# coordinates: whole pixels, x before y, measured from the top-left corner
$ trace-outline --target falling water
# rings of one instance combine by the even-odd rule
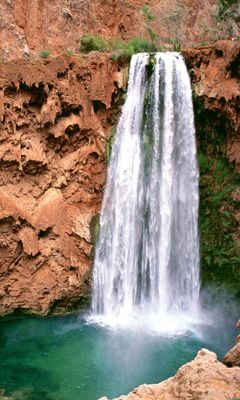
[[[149,57],[146,53],[132,56],[127,97],[118,126],[110,162],[100,221],[100,236],[96,251],[94,266],[94,281],[92,307],[94,316],[109,324],[130,323],[136,319],[149,320],[150,316],[162,326],[168,324],[170,314],[175,320],[187,313],[193,314],[198,300],[199,288],[198,202],[198,169],[197,165],[194,121],[190,81],[184,61],[180,54],[168,52],[156,54],[154,72],[150,75],[148,66]]]

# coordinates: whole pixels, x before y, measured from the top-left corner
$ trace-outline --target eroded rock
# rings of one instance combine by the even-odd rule
[[[27,227],[23,227],[19,233],[19,238],[21,239],[23,247],[23,251],[30,256],[35,256],[38,254],[39,250],[39,243],[37,234],[35,230],[30,227],[29,227],[25,226]]]
[[[239,142],[240,122],[239,104],[240,84],[239,58],[240,50],[240,41],[236,42],[228,40],[220,40],[215,45],[190,49],[183,50],[183,54],[186,60],[192,76],[194,95],[203,101],[206,110],[212,110],[227,118],[229,122],[228,139],[227,143],[229,156],[233,162],[235,159],[238,167],[239,147],[236,152],[232,149],[233,140],[235,144]],[[235,64],[239,65],[236,71]]]
[[[125,66],[115,63],[107,56],[96,54],[87,58],[71,57],[60,57],[48,63],[38,62],[33,64],[25,61],[12,62],[0,67],[0,110],[1,114],[0,139],[0,314],[7,314],[17,309],[38,314],[65,311],[88,300],[91,280],[91,268],[92,242],[90,231],[90,224],[93,216],[99,213],[106,176],[105,147],[109,131],[116,122],[121,102],[120,88],[124,80],[120,74],[125,74]],[[104,78],[99,80],[99,70]],[[99,101],[102,108],[96,107]]]

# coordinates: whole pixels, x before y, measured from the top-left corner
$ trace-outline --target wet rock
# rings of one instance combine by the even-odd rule
[[[233,367],[235,366],[240,367],[240,335],[238,335],[235,346],[231,349],[229,351],[225,356],[223,360],[224,364],[228,366],[229,367]],[[240,320],[239,320],[236,325],[237,328],[240,328]]]

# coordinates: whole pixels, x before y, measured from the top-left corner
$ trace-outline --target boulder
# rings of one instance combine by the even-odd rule
[[[223,360],[224,364],[228,366],[228,367],[232,367],[236,366],[240,367],[240,335],[237,336],[237,337],[235,346],[231,349],[229,351],[225,356]],[[239,320],[236,325],[237,328],[240,328],[240,320]]]

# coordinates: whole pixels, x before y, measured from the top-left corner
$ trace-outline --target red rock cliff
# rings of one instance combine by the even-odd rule
[[[68,309],[88,295],[92,245],[90,231],[91,218],[99,212],[105,180],[106,167],[105,158],[105,143],[109,129],[116,121],[119,98],[119,90],[124,84],[124,72],[106,56],[95,54],[86,58],[60,57],[49,62],[30,63],[25,61],[11,62],[0,68],[0,241],[0,314],[8,313],[18,308],[41,314],[64,307]]]
[[[55,0],[48,1],[44,0],[0,0],[0,31],[1,53],[2,59],[7,60],[18,57],[32,57],[38,55],[41,49],[48,49],[54,55],[64,52],[69,48],[75,51],[79,46],[80,37],[84,34],[89,32],[106,37],[119,37],[125,40],[135,36],[148,37],[145,20],[141,11],[143,6],[147,5],[152,8],[154,15],[153,28],[159,36],[159,45],[168,41],[176,41],[184,45],[200,44],[202,41],[216,39],[222,29],[216,19],[218,11],[218,0],[174,0],[170,1],[164,0]]]

